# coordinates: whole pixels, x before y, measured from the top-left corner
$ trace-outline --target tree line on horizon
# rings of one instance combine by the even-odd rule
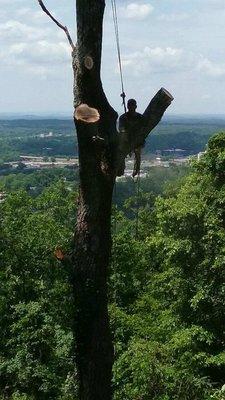
[[[77,142],[74,133],[74,128],[71,120],[65,121],[56,120],[20,121],[0,121],[0,167],[3,168],[4,164],[10,161],[18,160],[20,155],[31,155],[47,157],[53,157],[57,156],[64,157],[70,157],[77,156]],[[216,131],[223,128],[222,123],[217,122],[208,123],[204,119],[192,124],[180,121],[176,123],[166,121],[161,123],[147,139],[144,151],[144,156],[148,156],[155,153],[157,150],[164,151],[164,150],[178,148],[184,150],[185,155],[192,155],[204,150],[207,143],[211,135]],[[57,136],[49,137],[40,137],[41,133],[51,131]]]

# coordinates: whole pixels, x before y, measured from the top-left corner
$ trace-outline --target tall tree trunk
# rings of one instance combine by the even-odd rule
[[[77,224],[75,234],[74,269],[74,288],[76,303],[76,344],[77,364],[80,386],[80,400],[108,400],[112,398],[111,380],[113,357],[113,347],[109,324],[107,304],[107,275],[111,246],[111,207],[113,187],[115,178],[111,138],[115,134],[117,114],[110,106],[103,91],[100,76],[102,38],[102,23],[105,4],[103,0],[77,0],[77,44],[76,49],[73,53],[73,63],[75,74],[74,96],[76,111],[80,104],[85,104],[99,111],[100,119],[97,123],[91,123],[75,118],[79,150],[80,176],[80,188]]]
[[[109,173],[110,165],[108,160],[103,160],[102,153],[98,147],[98,143],[94,143],[89,135],[89,127],[84,124],[76,123],[79,145],[80,173],[80,187],[77,224],[75,234],[74,269],[74,288],[76,303],[76,327],[75,331],[77,362],[80,386],[80,400],[111,399],[111,378],[113,358],[113,348],[109,325],[107,305],[107,273],[111,248],[111,205],[114,180],[113,174]],[[95,127],[90,126],[90,132]]]
[[[113,358],[113,348],[109,325],[107,305],[107,273],[111,248],[111,204],[113,185],[113,180],[102,172],[97,158],[93,153],[93,148],[87,144],[82,148],[89,159],[83,166],[81,161],[79,207],[78,211],[77,226],[75,234],[74,285],[77,312],[76,317],[76,325],[77,363],[80,386],[80,399],[84,400],[111,399],[111,378]],[[80,150],[80,158],[82,158],[82,150]]]

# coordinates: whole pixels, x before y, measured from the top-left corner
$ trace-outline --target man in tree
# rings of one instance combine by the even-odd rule
[[[141,129],[146,125],[144,116],[136,111],[137,107],[137,103],[135,99],[129,99],[127,103],[127,107],[128,111],[122,115],[119,119],[119,130],[122,137],[122,146],[128,143],[134,143],[136,136]],[[143,145],[134,148],[134,167],[132,176],[135,177],[140,172],[141,156],[141,150],[144,143],[143,141]],[[124,173],[125,165],[125,160],[124,158],[123,171]],[[120,172],[122,175],[122,170]]]

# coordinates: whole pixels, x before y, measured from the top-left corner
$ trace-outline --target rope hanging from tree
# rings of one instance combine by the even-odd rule
[[[125,99],[126,97],[124,85],[123,73],[121,55],[120,42],[119,33],[119,29],[117,13],[117,9],[116,0],[111,0],[113,19],[115,33],[117,50],[118,61],[121,85],[122,92],[120,96],[122,97],[122,102],[124,109],[125,114],[127,112]],[[139,220],[139,208],[140,186],[140,171],[138,172],[137,183],[137,201],[136,205],[135,226],[135,235],[136,239],[138,238]],[[117,231],[117,217],[115,214],[114,227],[114,232],[116,235]],[[116,181],[115,184],[115,197],[117,196],[116,185]]]
[[[118,60],[120,77],[121,83],[121,87],[122,91],[121,95],[122,99],[123,102],[122,103],[124,108],[125,114],[126,112],[126,104],[125,100],[126,96],[124,87],[123,72],[122,67],[121,52],[120,48],[119,29],[118,22],[117,11],[116,0],[111,0],[112,10],[113,18],[115,33],[117,49]]]

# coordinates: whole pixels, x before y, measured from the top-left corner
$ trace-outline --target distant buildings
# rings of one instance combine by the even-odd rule
[[[55,136],[54,135],[54,133],[52,132],[48,132],[50,133],[42,133],[38,136],[41,138],[47,138]]]
[[[167,168],[171,165],[180,165],[184,164],[188,162],[190,158],[186,155],[187,151],[183,149],[175,148],[171,148],[173,149],[157,150],[156,152],[156,156],[155,160],[157,165],[160,166]]]
[[[41,169],[45,168],[58,167],[58,168],[62,167],[78,167],[78,158],[73,158],[69,159],[63,158],[49,158],[45,156],[43,157],[34,156],[22,155],[24,156],[20,156],[20,162],[21,162],[27,167],[25,168],[36,169]],[[14,167],[18,167],[19,162],[14,162],[10,164]]]
[[[170,148],[172,149],[167,149],[159,151],[156,151],[156,154],[159,155],[166,156],[171,158],[175,158],[184,157],[186,154],[187,156],[187,151],[183,149],[177,148]]]

